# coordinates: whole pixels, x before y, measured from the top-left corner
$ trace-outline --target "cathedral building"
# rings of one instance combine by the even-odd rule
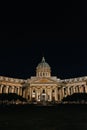
[[[33,102],[33,101],[37,102],[41,102],[46,101],[51,102],[53,101],[59,103],[61,102],[63,98],[74,93],[87,93],[87,76],[83,77],[74,78],[66,79],[62,80],[56,77],[51,75],[51,69],[50,65],[46,62],[44,57],[43,57],[40,63],[37,65],[36,70],[36,76],[30,77],[30,78],[25,80],[23,79],[10,78],[8,77],[0,76],[0,93],[16,93],[16,94],[21,96],[27,99],[28,102]]]

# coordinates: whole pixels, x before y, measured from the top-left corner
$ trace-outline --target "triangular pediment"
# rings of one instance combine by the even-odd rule
[[[53,83],[51,84],[56,83],[58,82],[54,82],[56,81],[50,78],[46,78],[45,77],[41,78],[37,79],[37,78],[32,81],[31,83],[36,84],[48,84]]]
[[[43,79],[40,79],[34,82],[39,83],[44,83],[53,82],[53,81],[45,78],[41,78]]]

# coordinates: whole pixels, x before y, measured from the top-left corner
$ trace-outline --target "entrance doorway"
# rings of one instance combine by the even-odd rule
[[[42,101],[42,102],[46,101],[46,93],[43,94],[43,92],[40,97],[40,101]]]

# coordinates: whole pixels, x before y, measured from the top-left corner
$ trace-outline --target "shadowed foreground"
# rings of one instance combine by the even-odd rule
[[[45,107],[47,106],[42,107],[42,106],[37,107],[37,106],[26,105],[24,106],[10,106],[6,107],[4,106],[0,106],[0,130],[12,129],[13,130],[47,130],[86,130],[87,128],[87,105],[63,105],[53,106]]]

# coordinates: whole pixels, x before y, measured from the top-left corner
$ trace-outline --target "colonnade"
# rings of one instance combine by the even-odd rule
[[[87,93],[87,88],[85,84],[81,85],[76,85],[64,86],[66,87],[62,86],[60,87],[58,91],[58,92],[60,99],[59,98],[60,101],[65,97],[69,95],[71,95],[75,93]]]
[[[0,85],[0,94],[3,93],[15,93],[21,96],[23,96],[23,91],[22,87],[12,86],[4,85]]]
[[[74,85],[76,84],[72,85],[68,85],[68,84],[64,86],[65,85],[56,86],[58,85],[54,86],[37,86],[39,85],[35,86],[23,87],[24,86],[18,87],[20,86],[16,87],[18,86],[10,86],[1,84],[0,87],[0,93],[15,93],[25,98],[29,101],[35,100],[36,101],[43,101],[41,100],[48,101],[54,101],[61,102],[61,100],[65,97],[69,95],[72,95],[74,93],[87,93],[87,89],[86,84]]]

